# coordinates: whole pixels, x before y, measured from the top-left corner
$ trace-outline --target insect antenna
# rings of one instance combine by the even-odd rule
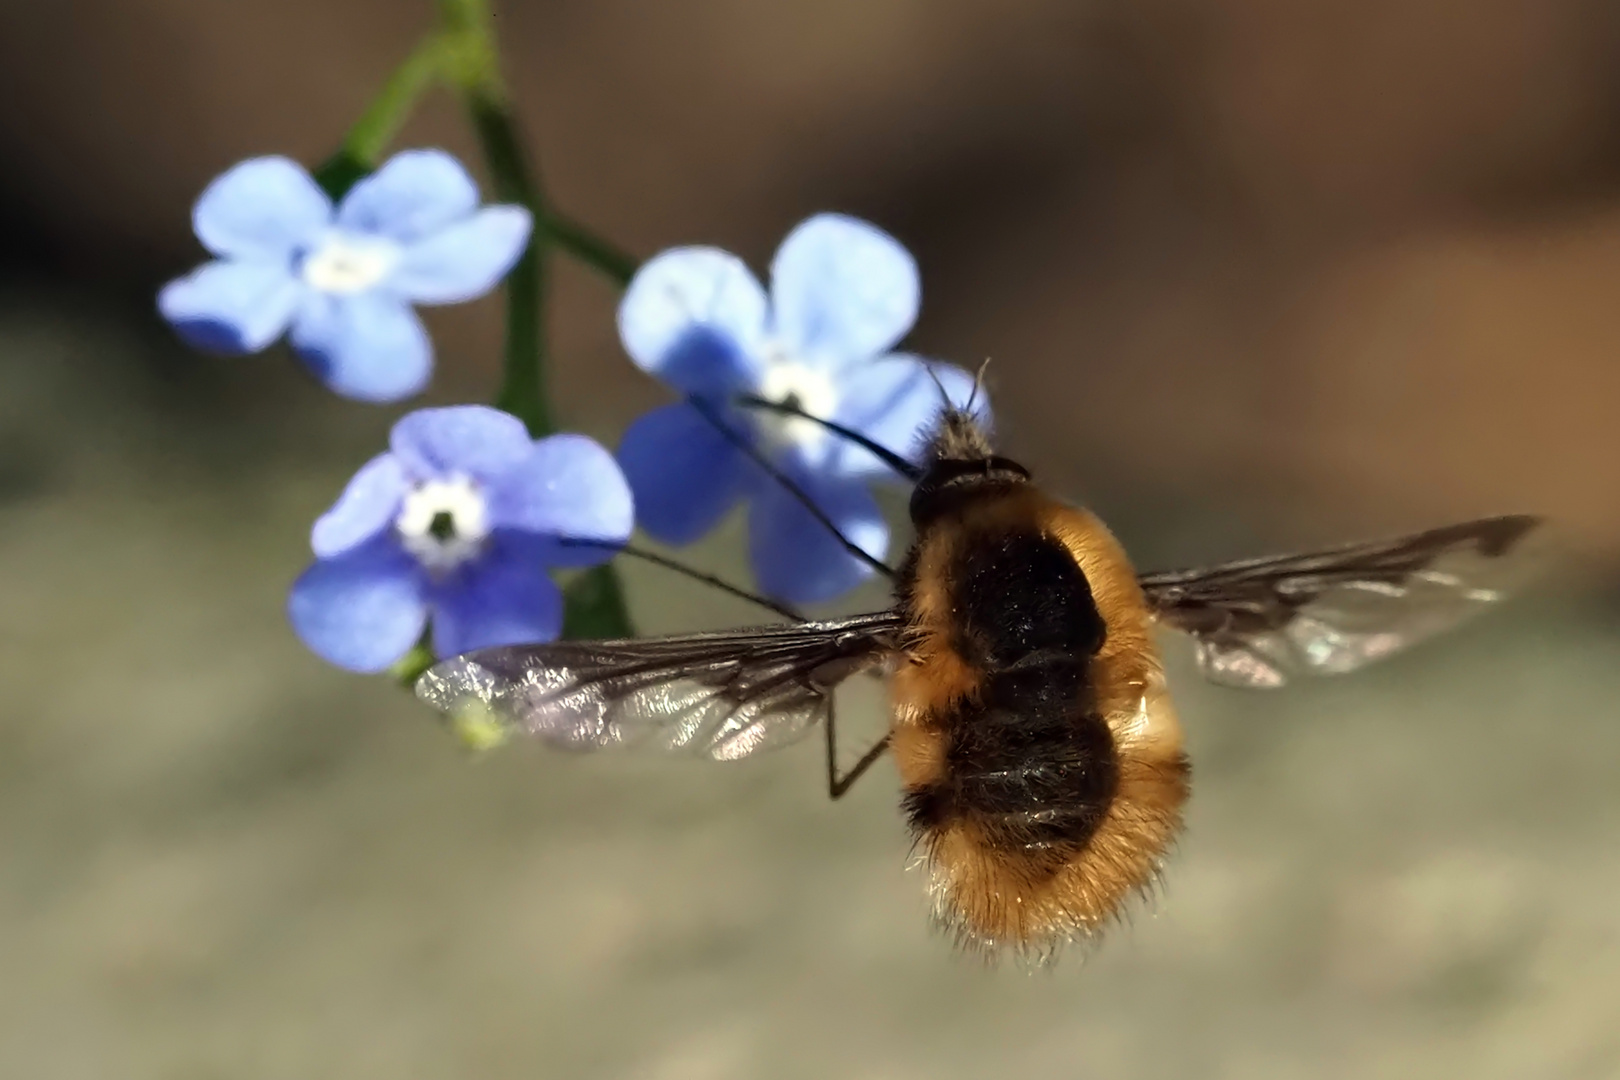
[[[793,404],[775,401],[752,395],[740,395],[733,400],[747,407],[812,421],[873,454],[903,478],[913,482],[920,480],[924,474],[923,470],[900,455],[853,430],[836,422],[814,415]]]
[[[955,411],[955,405],[951,400],[947,391],[932,366],[925,363],[923,367],[938,391],[942,410],[947,413]]]
[[[942,410],[947,415],[971,416],[978,397],[983,389],[985,373],[992,361],[988,356],[981,364],[976,373],[973,386],[967,401],[963,406],[959,407],[951,400],[947,391],[931,366],[925,363],[924,367],[939,393]]]
[[[964,406],[958,406],[952,399],[932,366],[924,365],[939,394],[941,405],[940,415],[923,455],[930,460],[951,459],[977,460],[990,458],[992,450],[985,427],[973,413],[983,382],[984,371],[990,362],[987,358],[976,375],[973,388]]]
[[[963,411],[971,415],[978,396],[983,388],[985,374],[991,362],[991,357],[986,357],[976,373],[974,385]]]
[[[731,428],[716,412],[713,403],[692,395],[687,400],[719,433],[751,459],[796,499],[840,544],[848,553],[885,577],[895,578],[895,571],[847,538],[830,518],[809,496],[806,492],[754,446],[751,441]]]
[[[809,621],[804,615],[791,607],[734,585],[714,575],[694,568],[655,552],[625,544],[579,538],[566,538],[561,541],[563,546],[600,548],[639,559],[675,572],[767,609],[791,621],[803,623]]]

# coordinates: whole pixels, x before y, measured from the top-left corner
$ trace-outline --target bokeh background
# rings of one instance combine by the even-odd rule
[[[1550,584],[1507,612],[1366,674],[1262,696],[1202,687],[1170,646],[1199,782],[1165,894],[1088,958],[1039,975],[979,968],[930,933],[886,764],[836,807],[825,802],[814,744],[741,765],[553,756],[522,746],[474,763],[398,689],[324,668],[283,625],[283,590],[305,562],[307,526],[381,440],[395,412],[331,400],[279,353],[233,362],[186,354],[154,319],[154,288],[198,260],[187,211],[201,185],[240,157],[273,151],[318,162],[432,18],[428,0],[14,0],[0,8],[0,1076],[24,1078],[501,1078],[1348,1077],[1620,1077],[1620,432],[1620,8],[1607,0],[683,0],[506,0],[497,5],[510,76],[555,201],[641,255],[675,243],[716,242],[763,266],[780,235],[810,211],[839,208],[877,221],[913,247],[925,272],[917,349],[971,365],[987,356],[1006,449],[1109,519],[1144,565],[1188,564],[1519,509],[1553,514],[1569,554]],[[608,439],[661,395],[616,350],[611,289],[584,270],[561,270],[555,300],[555,396],[568,425]],[[442,361],[432,400],[485,399],[496,378],[497,302],[432,313]],[[695,587],[634,566],[626,571],[639,623],[650,632],[713,625],[748,613]],[[473,151],[450,101],[427,104],[402,141]],[[705,566],[738,571],[734,531],[694,553]]]

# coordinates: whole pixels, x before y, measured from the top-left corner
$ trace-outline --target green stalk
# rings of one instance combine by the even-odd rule
[[[499,199],[528,207],[536,224],[530,243],[506,280],[507,324],[502,383],[496,399],[497,406],[523,420],[532,435],[539,438],[555,431],[544,375],[546,358],[545,294],[553,236],[544,192],[518,132],[501,76],[489,0],[438,0],[446,52],[443,70],[466,104]],[[627,637],[632,631],[618,579],[611,566],[606,565],[581,573],[566,590],[565,634],[576,636]]]
[[[628,285],[639,265],[635,258],[592,233],[578,222],[552,210],[546,218],[544,226],[552,243],[558,248],[601,273],[621,288]]]
[[[527,207],[536,225],[530,243],[506,279],[507,325],[502,383],[496,399],[497,406],[521,418],[536,438],[555,431],[543,378],[546,344],[544,316],[549,240],[542,224],[547,216],[544,195],[529,162],[509,108],[493,38],[493,16],[486,0],[440,0],[439,6],[447,52],[446,75],[463,98],[488,167],[498,200]]]
[[[444,38],[436,34],[427,38],[394,72],[358,122],[353,126],[339,151],[316,169],[314,177],[334,200],[341,198],[354,183],[375,169],[383,152],[401,129],[420,98],[443,74],[449,54]]]
[[[390,667],[389,674],[404,687],[409,688],[413,687],[419,677],[433,665],[435,658],[428,641],[428,637],[425,633],[423,638],[403,657]]]
[[[537,223],[531,241],[507,277],[507,326],[502,383],[496,399],[496,406],[521,418],[536,438],[552,433],[555,429],[544,379],[547,348],[546,305],[550,263],[550,245],[541,223],[545,214],[544,197],[529,168],[510,115],[506,108],[483,97],[469,95],[467,105],[494,182],[498,199],[527,206]]]

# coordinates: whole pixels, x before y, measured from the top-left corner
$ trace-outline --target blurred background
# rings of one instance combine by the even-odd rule
[[[918,351],[990,369],[1004,446],[1062,492],[1099,510],[1148,569],[1305,546],[1511,510],[1554,515],[1569,556],[1549,586],[1497,616],[1365,674],[1263,695],[1205,688],[1169,645],[1198,780],[1187,834],[1161,897],[1090,956],[1034,976],[964,960],[930,932],[887,764],[830,806],[814,743],[744,764],[561,758],[522,746],[473,763],[405,694],[322,666],[283,624],[284,590],[307,560],[307,528],[400,413],[334,400],[280,353],[226,362],[184,352],[154,316],[156,286],[200,260],[188,210],[201,186],[239,158],[273,151],[319,162],[432,19],[428,0],[17,0],[0,6],[0,993],[0,1075],[31,1078],[848,1077],[1620,1077],[1620,576],[1620,8],[1607,0],[819,0],[798,3],[506,0],[497,4],[507,67],[554,200],[640,256],[677,243],[718,243],[761,265],[792,223],[822,208],[864,215],[906,241],[924,268]],[[608,440],[662,394],[618,353],[611,288],[585,270],[563,268],[554,299],[555,395],[566,424]],[[487,399],[495,382],[499,308],[496,300],[430,313],[441,361],[432,401]],[[641,628],[669,632],[750,617],[697,587],[633,566],[626,573]],[[433,98],[401,140],[476,155],[451,102]],[[737,573],[735,530],[693,556]]]

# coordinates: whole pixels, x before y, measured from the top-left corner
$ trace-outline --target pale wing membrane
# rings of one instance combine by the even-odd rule
[[[453,717],[472,710],[548,742],[578,750],[633,745],[689,751],[719,759],[733,759],[796,740],[826,718],[834,688],[852,673],[881,662],[891,649],[901,621],[891,612],[832,622],[817,622],[658,638],[568,642],[484,649],[439,663],[418,680],[415,691],[426,703]]]
[[[1200,669],[1214,682],[1243,687],[1277,687],[1295,674],[1333,674],[1351,671],[1451,627],[1500,600],[1526,575],[1523,540],[1540,524],[1534,517],[1510,516],[1468,522],[1383,541],[1350,545],[1321,552],[1255,559],[1195,570],[1150,574],[1139,579],[1149,604],[1161,621],[1194,637]]]

